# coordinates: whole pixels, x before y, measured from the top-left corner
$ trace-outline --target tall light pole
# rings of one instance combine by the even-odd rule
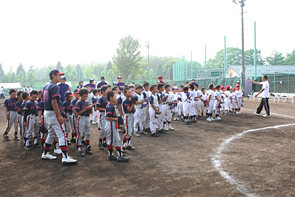
[[[242,74],[241,72],[242,78],[241,82],[242,84],[242,90],[246,91],[245,90],[245,74],[244,57],[244,22],[243,15],[244,13],[243,8],[245,5],[245,3],[243,3],[247,0],[232,0],[233,3],[238,4],[238,2],[241,8],[241,22],[242,38]]]
[[[148,71],[148,79],[150,79],[149,74],[149,40],[147,41],[145,46],[147,47],[148,51],[148,69],[147,67]]]

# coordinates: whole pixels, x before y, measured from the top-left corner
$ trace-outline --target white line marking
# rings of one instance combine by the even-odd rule
[[[260,195],[256,194],[248,189],[247,190],[246,186],[241,183],[238,183],[234,178],[230,176],[228,172],[223,171],[221,165],[222,164],[221,160],[221,156],[222,152],[226,146],[228,144],[234,140],[242,137],[244,134],[256,131],[258,131],[270,129],[276,129],[284,127],[293,126],[295,125],[295,123],[292,124],[288,124],[273,126],[255,129],[252,129],[244,131],[241,133],[236,134],[224,140],[224,142],[220,144],[220,146],[216,149],[216,153],[212,158],[211,160],[215,168],[225,180],[233,185],[236,185],[237,189],[242,193],[245,195],[250,197],[254,196],[258,196]]]
[[[283,115],[275,113],[270,113],[270,115],[274,115],[288,118],[295,119],[295,117],[291,116]],[[253,111],[253,113],[257,111],[255,110],[253,110],[244,108],[243,110],[249,111]],[[254,113],[253,115],[255,116]]]

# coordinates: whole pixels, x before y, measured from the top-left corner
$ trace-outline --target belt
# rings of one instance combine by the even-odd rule
[[[106,112],[104,111],[98,111],[101,112]]]
[[[89,117],[89,115],[78,115],[84,117]]]
[[[16,112],[16,110],[9,110],[7,111],[12,111]]]
[[[160,105],[167,105],[165,103],[161,103]]]
[[[67,112],[67,114],[72,115],[74,113],[70,112]]]
[[[127,115],[133,115],[135,113],[124,113]]]
[[[39,116],[36,114],[28,114],[34,116]]]

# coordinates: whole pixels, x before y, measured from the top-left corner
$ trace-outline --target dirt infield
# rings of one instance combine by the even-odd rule
[[[293,156],[295,151],[295,126],[288,126],[280,128],[272,128],[245,133],[241,138],[234,139],[225,145],[220,153],[217,152],[224,140],[244,131],[252,129],[295,123],[295,118],[274,115],[270,118],[256,117],[253,113],[258,105],[257,101],[246,101],[241,115],[220,116],[223,120],[219,122],[208,122],[201,120],[196,124],[187,126],[178,121],[171,124],[176,131],[170,131],[158,138],[148,136],[132,137],[132,143],[136,149],[125,154],[132,159],[129,163],[107,162],[107,150],[102,151],[97,148],[98,134],[97,126],[91,125],[92,138],[91,144],[94,154],[81,157],[76,156],[76,150],[74,145],[69,145],[69,155],[78,159],[78,164],[71,166],[62,166],[60,154],[57,161],[41,161],[41,150],[36,148],[31,151],[25,151],[20,142],[12,141],[0,141],[0,190],[1,196],[129,196],[243,196],[247,195],[276,196],[295,196],[295,160]],[[295,105],[283,103],[270,103],[271,112],[292,117]],[[0,111],[1,131],[5,129],[6,123],[3,106]],[[219,170],[226,172],[235,182],[229,182],[220,174]],[[218,170],[214,164],[217,155],[221,163]],[[8,135],[13,138],[13,131]],[[4,100],[0,100],[1,106]]]

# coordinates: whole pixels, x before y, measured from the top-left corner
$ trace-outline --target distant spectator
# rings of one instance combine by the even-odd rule
[[[26,88],[24,84],[22,91],[25,92],[26,92]]]
[[[159,83],[165,84],[166,83],[162,81],[163,79],[163,78],[160,74],[158,77],[159,82],[158,80],[158,84]]]
[[[97,84],[97,89],[100,88],[104,85],[108,85],[105,81],[105,79],[102,75],[101,80],[101,82]]]
[[[30,88],[31,87],[27,86],[26,91],[29,92],[30,92]]]
[[[71,90],[68,84],[64,83],[66,82],[66,78],[67,77],[63,76],[61,78],[61,83],[57,85],[61,88],[60,89],[61,97],[60,98],[61,102],[64,102],[65,98],[65,92],[67,91],[71,91]]]
[[[29,92],[31,92],[33,90],[32,85],[29,87]]]
[[[0,99],[3,99],[1,98],[5,99],[5,97],[3,93],[3,85],[0,89]]]
[[[83,86],[83,81],[80,81],[78,86],[76,87],[79,89],[81,89]]]
[[[87,87],[85,88],[90,87],[91,89],[91,93],[96,87],[96,85],[94,83],[94,79],[91,78],[89,81],[89,84],[87,84],[83,87]]]

